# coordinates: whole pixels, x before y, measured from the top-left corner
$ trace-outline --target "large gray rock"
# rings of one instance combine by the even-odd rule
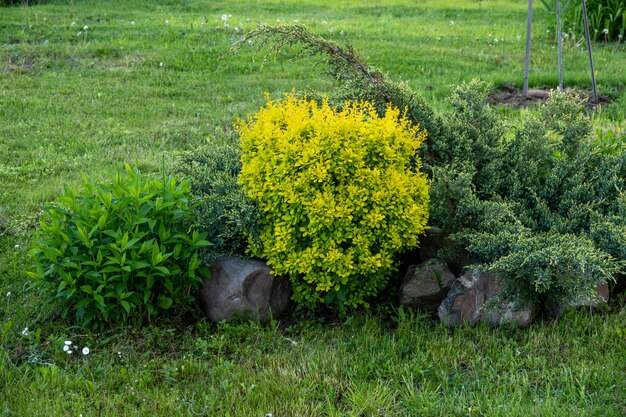
[[[219,321],[226,320],[232,317],[244,317],[262,322],[266,321],[271,317],[278,317],[288,306],[291,295],[291,287],[288,279],[281,277],[274,277],[269,266],[262,261],[241,259],[234,257],[218,257],[211,266],[212,277],[205,278],[201,293],[201,306],[206,315],[213,321]]]
[[[438,313],[441,322],[449,326],[455,326],[464,323],[474,325],[480,322],[484,322],[494,326],[505,323],[514,323],[521,327],[529,326],[533,316],[531,308],[520,309],[512,303],[502,304],[497,301],[498,296],[504,287],[497,279],[497,274],[477,271],[469,269],[453,283],[452,287],[447,297],[439,306]],[[484,306],[489,301],[493,301],[491,308]]]
[[[421,264],[409,266],[400,288],[400,304],[407,306],[411,306],[423,311],[436,311],[442,300],[444,300],[455,279],[454,275],[450,270],[445,262],[435,259],[431,259]]]

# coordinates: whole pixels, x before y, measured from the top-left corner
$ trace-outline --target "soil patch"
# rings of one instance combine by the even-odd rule
[[[488,103],[507,107],[522,108],[531,106],[535,106],[539,103],[544,103],[553,89],[529,89],[526,97],[522,96],[522,91],[510,84],[504,84],[496,90],[491,93],[488,98]],[[591,108],[600,105],[608,105],[611,101],[610,97],[602,94],[598,94],[598,102],[592,102],[593,93],[589,90],[574,90],[566,87],[565,92],[576,95],[584,102],[585,106]]]

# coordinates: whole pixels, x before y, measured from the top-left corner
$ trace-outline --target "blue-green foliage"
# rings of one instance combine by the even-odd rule
[[[622,153],[605,152],[594,144],[590,135],[590,122],[573,96],[554,93],[538,114],[526,116],[524,123],[510,134],[497,121],[497,114],[486,104],[483,86],[475,82],[455,89],[452,100],[453,112],[443,117],[444,134],[439,137],[435,154],[436,166],[433,170],[431,222],[440,227],[483,268],[500,272],[506,286],[505,295],[523,302],[538,305],[550,305],[591,294],[596,284],[614,279],[620,272],[626,253],[626,222],[624,206],[626,185],[626,156]]]
[[[197,201],[193,221],[194,227],[206,233],[213,246],[202,249],[202,256],[208,263],[216,257],[223,254],[245,256],[250,239],[252,244],[258,240],[259,233],[257,224],[258,214],[256,203],[249,199],[237,182],[241,168],[241,149],[239,143],[217,140],[180,155],[176,168],[176,173],[190,179],[192,193]]]
[[[84,327],[98,328],[131,322],[140,323],[174,307],[179,308],[192,300],[191,291],[199,286],[201,279],[196,273],[201,264],[197,254],[198,249],[210,245],[201,234],[188,230],[193,210],[188,203],[190,187],[187,181],[178,182],[174,177],[161,180],[146,178],[126,166],[126,174],[116,173],[110,183],[96,184],[85,177],[85,190],[81,192],[68,188],[59,199],[58,205],[46,207],[37,241],[33,249],[36,261],[35,270],[29,274],[38,279],[48,288],[55,298],[63,300],[63,315],[74,312],[77,320]]]

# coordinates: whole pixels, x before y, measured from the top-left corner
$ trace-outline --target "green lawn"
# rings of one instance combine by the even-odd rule
[[[289,52],[267,59],[263,50],[245,49],[228,55],[229,46],[257,24],[302,23],[316,33],[341,43],[348,41],[393,79],[404,80],[440,110],[451,86],[477,77],[498,86],[507,83],[522,86],[527,1],[348,0],[180,1],[51,1],[41,5],[0,8],[0,343],[0,415],[19,416],[145,416],[265,416],[343,416],[452,415],[517,416],[617,416],[626,414],[626,313],[623,300],[604,313],[575,312],[554,323],[540,323],[528,330],[476,328],[447,329],[429,318],[386,309],[336,321],[296,315],[264,327],[246,323],[215,326],[199,318],[146,329],[87,334],[54,316],[54,308],[23,273],[29,266],[29,235],[37,224],[42,204],[55,200],[65,184],[78,185],[84,172],[98,179],[127,162],[147,173],[162,173],[174,164],[177,152],[231,133],[234,119],[256,111],[263,103],[265,91],[276,97],[295,89],[333,90],[333,85],[313,59],[293,60]],[[626,137],[626,46],[622,44],[593,45],[599,90],[614,101],[592,115],[599,136]],[[530,86],[555,87],[557,82],[555,28],[548,27],[539,1],[535,4]],[[570,38],[564,46],[565,85],[584,89],[590,86],[586,49]],[[90,348],[89,355],[62,352],[65,339]],[[514,124],[520,111],[503,110]]]

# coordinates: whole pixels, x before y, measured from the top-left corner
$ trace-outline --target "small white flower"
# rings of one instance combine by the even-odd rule
[[[494,38],[494,43],[498,43],[498,41],[499,43],[498,38]]]
[[[78,24],[74,21],[72,22],[71,23],[71,27],[74,27]]]
[[[608,35],[609,31],[608,27],[607,29],[606,27],[602,32],[603,34]]]
[[[546,33],[550,33],[550,30],[548,29],[547,28]]]
[[[323,20],[322,23],[322,25],[327,25],[327,21],[325,20]]]
[[[20,248],[20,246],[21,245],[17,244],[13,247],[16,249]]]
[[[89,29],[87,25],[86,24],[83,28],[83,31],[87,31]]]
[[[81,36],[83,32],[81,31],[80,30],[77,34],[77,36]]]
[[[11,292],[7,292],[6,295],[6,297],[10,297],[12,293]]]
[[[299,23],[299,19],[294,19],[294,23],[297,23],[295,24]]]
[[[565,33],[563,37],[565,37],[563,38],[567,40],[569,37],[570,36],[566,33],[566,35]]]
[[[88,355],[90,353],[90,349],[88,347],[84,347],[82,350],[82,354],[84,355]]]
[[[237,33],[239,31],[239,27],[234,27],[234,29]]]
[[[346,33],[342,30],[342,32],[341,30],[339,34],[341,35],[339,36],[344,36],[345,34]]]
[[[29,327],[25,327],[22,331],[21,334],[24,336],[28,336],[30,333],[29,329],[27,328]]]
[[[76,350],[78,349],[78,345],[74,345],[73,347],[75,351]]]
[[[454,25],[455,23],[455,21],[454,20],[450,20],[449,23],[450,25]]]
[[[69,355],[70,355],[74,352],[73,351],[69,349],[65,351],[67,352],[66,353]]]
[[[63,351],[66,352],[71,349],[70,348],[68,345],[64,345],[63,347]]]
[[[492,36],[491,32],[489,35],[488,33],[488,37],[491,38]]]
[[[65,341],[64,344],[65,345],[69,346],[72,345],[72,341]]]
[[[273,414],[272,413],[268,413],[264,416],[267,417],[273,417]]]
[[[247,21],[245,22],[249,22],[252,20],[249,18],[244,19]]]
[[[134,20],[130,22],[131,25],[135,25],[136,22]]]
[[[227,22],[228,18],[229,17],[225,14],[224,13],[221,17],[222,22]]]
[[[159,65],[159,67],[163,67],[163,62],[160,62]]]

